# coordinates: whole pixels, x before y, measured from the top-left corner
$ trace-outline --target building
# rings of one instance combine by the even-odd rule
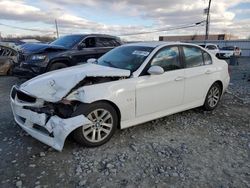
[[[182,41],[199,40],[205,40],[205,35],[181,35],[183,36],[179,35],[181,36],[159,36],[159,41]],[[212,34],[208,36],[208,40],[235,40],[239,38],[235,36],[230,34]]]

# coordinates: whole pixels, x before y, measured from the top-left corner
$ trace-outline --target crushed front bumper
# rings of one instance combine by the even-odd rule
[[[52,147],[57,150],[61,151],[63,148],[65,140],[70,133],[77,128],[91,123],[85,116],[81,115],[66,119],[61,118],[57,116],[50,116],[44,113],[38,113],[24,108],[27,107],[38,107],[36,108],[42,107],[43,101],[38,99],[34,102],[27,102],[20,99],[16,93],[18,89],[14,86],[11,91],[10,100],[11,98],[11,106],[15,121],[22,128],[29,134],[33,137],[42,142]]]

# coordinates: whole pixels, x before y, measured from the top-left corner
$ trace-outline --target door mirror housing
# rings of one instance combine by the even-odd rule
[[[81,49],[86,48],[86,44],[84,43],[80,43],[82,44],[78,44],[77,49],[79,50],[83,50]]]
[[[155,66],[151,66],[148,70],[147,72],[151,75],[159,75],[164,73],[164,69],[162,67],[154,65]]]
[[[98,59],[92,58],[91,58],[87,60],[87,63],[95,63],[97,60]]]

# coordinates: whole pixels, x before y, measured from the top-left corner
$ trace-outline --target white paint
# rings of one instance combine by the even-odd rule
[[[70,133],[77,128],[88,124],[91,123],[87,118],[82,115],[66,119],[59,118],[58,116],[54,116],[50,117],[48,121],[46,122],[47,115],[43,113],[36,113],[29,110],[24,109],[23,107],[29,105],[27,106],[32,106],[31,103],[22,103],[18,102],[17,98],[13,99],[11,97],[11,105],[15,121],[29,134],[33,137],[46,144],[56,149],[57,150],[61,151],[63,148],[65,140]],[[54,137],[50,136],[49,135],[34,128],[33,127],[34,124],[37,124],[46,129],[47,129],[49,133],[53,133]]]
[[[138,76],[158,50],[172,43],[165,43],[159,42],[148,45],[156,47],[151,54],[146,59],[138,70],[133,73],[131,77],[115,81],[85,86],[79,88],[67,94],[76,84],[87,76],[130,76],[130,71],[106,67],[93,64],[82,65],[62,70],[49,73],[35,78],[23,84],[20,89],[38,98],[46,101],[55,102],[59,101],[63,98],[70,101],[79,101],[85,103],[90,103],[102,100],[106,100],[115,104],[119,109],[121,116],[121,129],[125,128],[168,115],[203,105],[207,93],[209,89],[214,82],[220,80],[223,84],[223,93],[229,84],[228,66],[226,62],[218,59],[211,53],[207,52],[211,55],[213,61],[212,65],[207,65],[199,67],[169,71],[159,75],[150,75]],[[43,114],[35,114],[18,108],[20,105],[17,100],[12,100],[12,105],[13,113],[18,124],[34,137],[55,148],[61,150],[65,139],[68,134],[76,128],[89,122],[86,117],[82,116],[66,119],[62,119],[56,116],[50,117],[49,121],[45,124]],[[47,137],[41,136],[41,133],[37,132],[31,126],[34,122],[38,122],[43,125],[47,130],[55,135],[53,140],[46,140]],[[20,122],[17,115],[25,116],[29,121],[24,123]],[[147,43],[142,43],[138,44],[128,44],[131,45],[142,45],[147,46]],[[31,114],[37,118],[29,118]],[[183,43],[175,43],[180,46]],[[190,44],[184,44],[191,46],[197,46]],[[27,105],[31,104],[22,104],[21,106]]]
[[[82,65],[76,66],[50,72],[44,74],[36,77],[24,83],[20,86],[20,90],[24,91],[37,98],[40,98],[50,102],[57,102],[61,100],[72,88],[86,77],[88,76],[99,77],[128,76],[130,75],[130,71],[113,68],[94,64],[84,64]]]

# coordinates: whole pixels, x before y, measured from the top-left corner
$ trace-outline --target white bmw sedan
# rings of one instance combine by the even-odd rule
[[[150,42],[148,43],[136,43],[124,45],[116,48],[112,50],[97,60],[91,59],[85,64],[55,71],[44,74],[34,78],[26,82],[19,86],[13,86],[11,93],[11,104],[15,120],[21,127],[33,137],[54,148],[61,151],[63,147],[65,140],[69,134],[73,134],[76,141],[90,147],[99,146],[105,143],[110,139],[117,129],[122,129],[165,116],[193,108],[203,106],[205,110],[213,110],[217,106],[222,95],[228,86],[229,80],[228,66],[226,62],[218,59],[212,54],[196,45],[181,43]]]

